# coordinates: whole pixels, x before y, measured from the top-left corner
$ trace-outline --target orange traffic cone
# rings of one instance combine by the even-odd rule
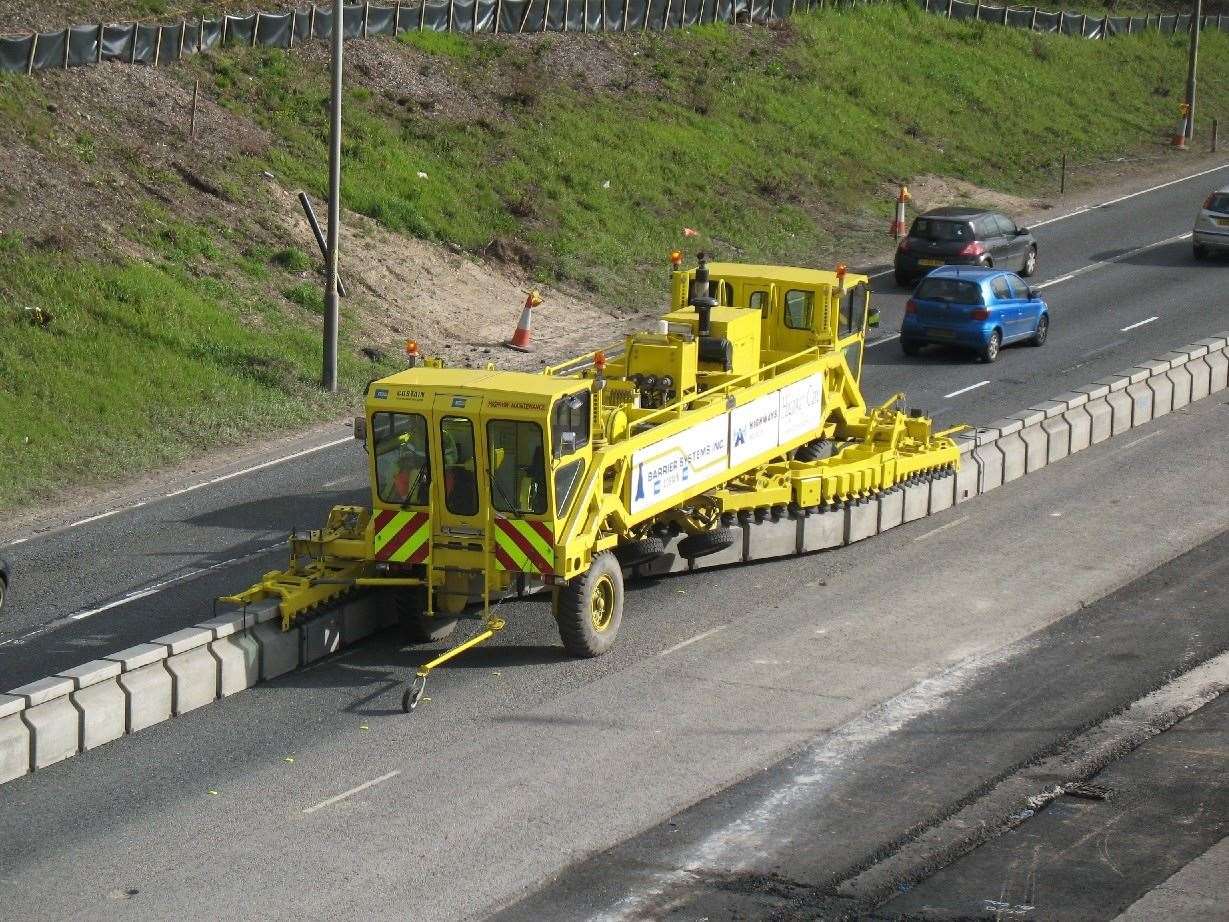
[[[906,184],[900,183],[899,192],[895,210],[895,215],[891,225],[890,235],[897,239],[904,237],[907,233],[906,214],[906,203],[911,199]]]
[[[543,302],[538,290],[534,289],[527,296],[518,324],[510,341],[506,343],[507,347],[523,352],[531,352],[531,345],[532,309]]]
[[[1189,116],[1190,108],[1188,104],[1184,102],[1180,107],[1181,116],[1175,133],[1172,138],[1172,146],[1176,149],[1186,149],[1187,121]]]

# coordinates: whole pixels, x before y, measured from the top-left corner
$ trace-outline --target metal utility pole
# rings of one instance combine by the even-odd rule
[[[329,392],[337,392],[338,308],[338,262],[340,210],[343,46],[344,38],[344,1],[334,0],[331,35],[332,39],[330,129],[329,194],[327,240],[328,247],[323,335],[323,364],[322,387]]]
[[[1189,49],[1188,71],[1185,95],[1185,101],[1188,107],[1186,126],[1186,136],[1188,140],[1193,139],[1193,130],[1195,114],[1196,78],[1200,28],[1202,16],[1202,0],[1193,0],[1193,11],[1190,34]]]

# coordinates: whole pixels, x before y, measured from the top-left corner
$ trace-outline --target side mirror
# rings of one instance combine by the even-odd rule
[[[1025,227],[1017,227],[1017,236],[1026,235],[1030,233],[1029,229]]]
[[[353,436],[355,440],[365,444],[367,435],[367,420],[365,416],[356,416],[353,420]]]
[[[1029,300],[1035,300],[1039,299],[1040,295],[1038,289],[1031,287],[1027,288],[1027,295]]]
[[[577,440],[575,432],[569,432],[560,433],[554,456],[557,459],[576,451],[576,444]]]

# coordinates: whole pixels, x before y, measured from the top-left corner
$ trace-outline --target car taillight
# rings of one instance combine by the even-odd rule
[[[909,237],[904,237],[906,238],[902,238],[898,245],[898,252],[908,252],[910,249]]]
[[[961,256],[981,256],[987,251],[981,242],[974,241],[967,244],[957,253]]]
[[[906,301],[905,308],[905,314],[915,314],[917,309],[917,305],[914,299],[911,298]]]
[[[1205,210],[1211,210],[1213,199],[1215,198],[1215,194],[1210,194],[1203,203],[1202,208]]]
[[[976,320],[985,320],[989,318],[989,311],[985,308],[974,308],[970,313],[970,318]]]

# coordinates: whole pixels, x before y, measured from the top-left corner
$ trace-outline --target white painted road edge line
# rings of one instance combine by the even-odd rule
[[[351,437],[345,437],[306,449],[247,468],[209,479],[198,484],[164,494],[164,498],[175,497],[204,487],[222,482],[298,458],[351,441]]]
[[[897,333],[888,335],[880,338],[871,342],[866,343],[866,348],[870,348],[899,338],[901,333]]]
[[[1147,319],[1127,326],[1121,329],[1121,332],[1127,332],[1143,326],[1159,319],[1156,315]]]
[[[303,814],[310,814],[361,792],[401,774],[401,770],[394,770],[312,806],[303,809]]]
[[[1068,213],[1041,221],[1031,223],[1029,227],[1037,227],[1055,223],[1099,209],[1115,205],[1127,200],[1229,168],[1229,163],[1221,165],[1159,184],[1101,203],[1083,207]]]
[[[720,631],[726,629],[724,624],[701,633],[665,649],[659,652],[657,656],[662,657],[671,654],[713,635]]]
[[[938,533],[961,524],[969,520],[969,516],[966,515],[944,524],[928,531],[914,538],[914,542],[922,541]]]
[[[1060,283],[1068,281],[1098,268],[1113,264],[1150,250],[1188,239],[1193,235],[1190,231],[1136,248],[1105,260],[1094,262],[1073,271],[1063,276],[1032,286],[1035,290],[1041,290]]]
[[[984,380],[980,382],[944,395],[942,399],[949,399],[969,392],[988,385],[992,382],[988,380]]]

